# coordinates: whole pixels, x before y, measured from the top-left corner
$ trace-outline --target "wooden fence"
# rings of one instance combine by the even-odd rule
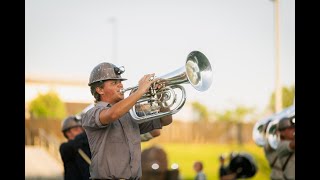
[[[153,140],[154,141],[160,143],[164,142],[191,143],[221,143],[225,144],[234,143],[253,143],[252,136],[252,129],[254,125],[253,123],[234,123],[221,121],[213,122],[185,122],[177,120],[174,120],[172,124],[163,127],[161,131],[161,135]],[[26,133],[25,140],[26,144],[31,145],[35,143],[33,137],[39,136],[39,130],[40,128],[44,129],[46,133],[56,137],[60,142],[66,141],[66,140],[61,131],[61,121],[52,119],[29,119],[25,121]]]

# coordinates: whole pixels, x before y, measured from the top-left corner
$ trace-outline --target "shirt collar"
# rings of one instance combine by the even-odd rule
[[[111,107],[112,105],[110,103],[102,101],[100,101],[96,103],[96,106],[107,107]]]

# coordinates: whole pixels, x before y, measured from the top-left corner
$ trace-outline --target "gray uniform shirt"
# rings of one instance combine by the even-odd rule
[[[276,150],[272,149],[267,143],[265,147],[264,145],[264,149],[265,155],[271,167],[271,171],[270,178],[272,180],[284,180],[283,172],[282,170],[282,166]]]
[[[198,172],[195,178],[195,180],[206,180],[206,175],[201,171],[199,172]]]
[[[140,134],[148,132],[154,129],[161,129],[162,127],[160,119],[157,119],[139,124],[132,118],[129,112],[117,120],[106,125],[102,125],[99,119],[99,114],[103,109],[107,109],[111,107],[110,103],[100,101],[83,116],[82,121],[82,125],[86,132],[92,156],[91,161],[91,178],[106,179],[112,179],[112,177],[129,179],[130,177],[134,178],[142,176],[141,163],[141,145]]]
[[[281,164],[283,167],[285,163],[288,158],[290,158],[287,163],[285,168],[283,172],[286,179],[293,180],[295,179],[295,151],[289,147],[290,141],[285,140],[281,140],[277,148],[277,152],[280,159]],[[291,153],[294,153],[290,156],[292,157],[289,157]]]

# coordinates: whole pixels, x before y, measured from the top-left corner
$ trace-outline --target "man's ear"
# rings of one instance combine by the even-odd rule
[[[68,138],[67,139],[71,138],[70,137],[70,133],[71,135],[70,129],[65,132],[65,133]]]
[[[103,88],[97,87],[96,87],[95,91],[96,89],[96,91],[99,95],[103,95],[104,93]]]

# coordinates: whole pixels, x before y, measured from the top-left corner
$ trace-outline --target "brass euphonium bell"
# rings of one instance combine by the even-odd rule
[[[151,86],[150,90],[141,97],[130,111],[131,116],[139,123],[141,123],[158,118],[159,118],[177,113],[184,105],[186,100],[186,93],[184,87],[179,84],[191,84],[196,90],[201,91],[205,91],[211,87],[212,81],[212,69],[209,61],[206,56],[202,53],[198,51],[192,51],[186,58],[185,65],[179,68],[172,72],[159,77],[158,83],[166,85],[162,88],[157,90]],[[139,86],[135,86],[126,89],[122,89],[121,92],[124,93],[127,91],[131,90],[131,93],[137,90]],[[168,108],[175,107],[167,112],[160,112],[160,107]],[[176,90],[180,91],[181,97],[179,100],[178,92]]]
[[[266,133],[267,127],[269,123],[273,120],[273,116],[271,116],[264,119],[257,121],[253,128],[252,135],[252,137],[257,146],[263,147],[269,142],[267,142]]]

